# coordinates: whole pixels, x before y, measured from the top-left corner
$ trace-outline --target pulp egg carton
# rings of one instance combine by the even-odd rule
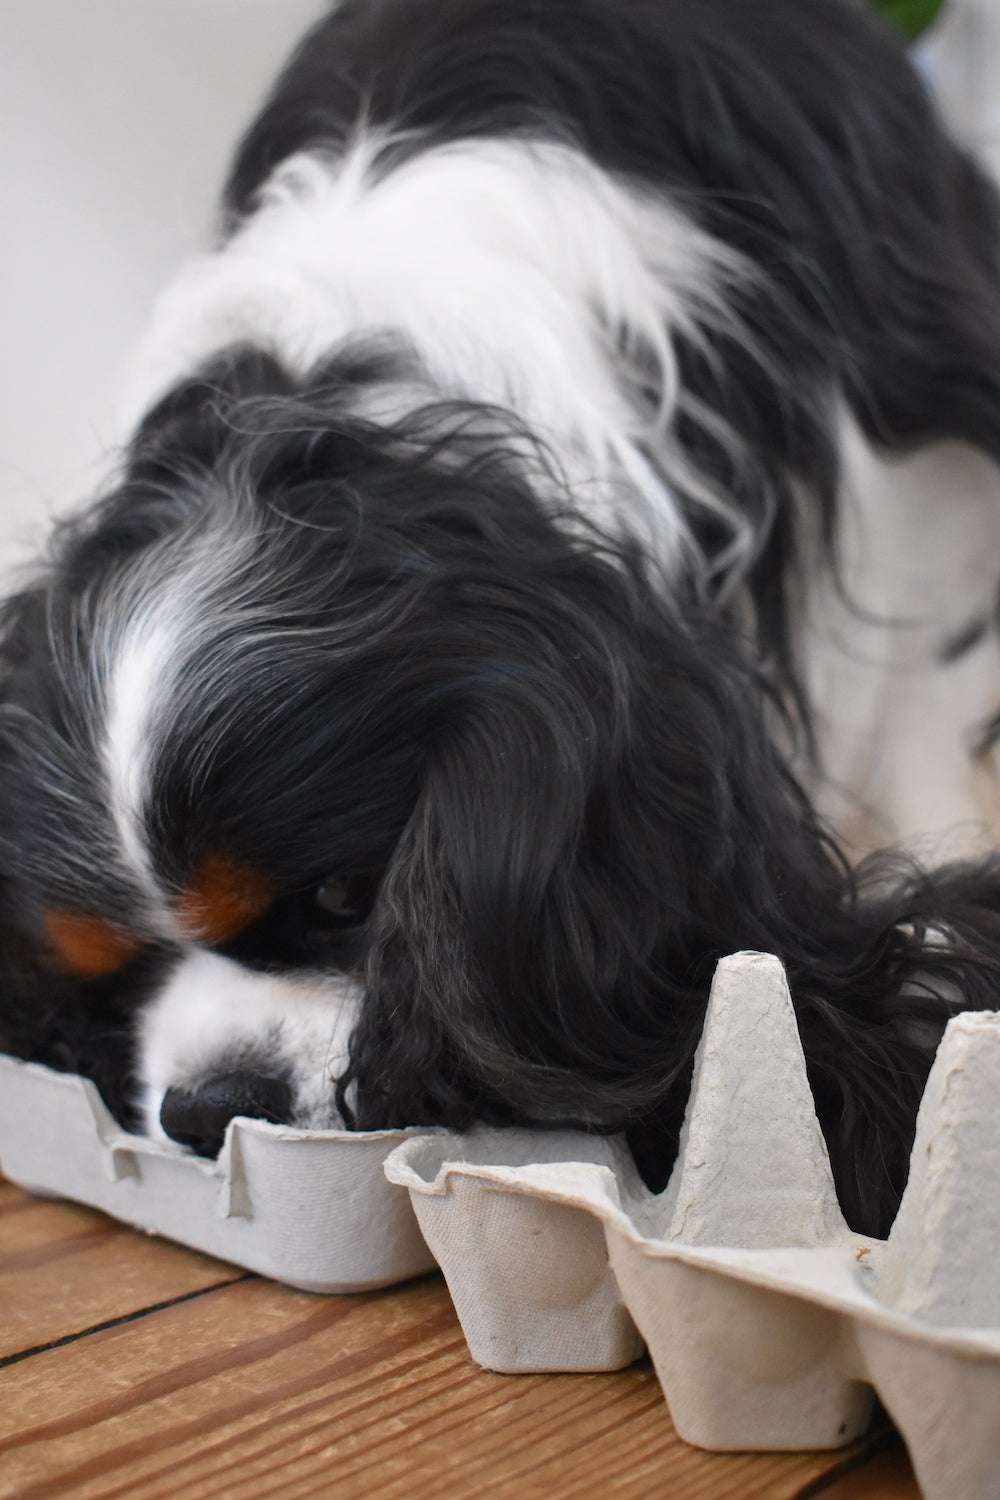
[[[1000,1016],[976,1013],[951,1022],[925,1089],[906,1193],[888,1242],[852,1234],[840,1214],[782,967],[766,954],[737,954],[720,964],[708,1006],[677,1163],[664,1193],[648,1194],[622,1141],[572,1132],[483,1129],[465,1136],[443,1131],[305,1132],[257,1121],[234,1120],[217,1162],[121,1131],[89,1081],[0,1057],[0,1163],[8,1177],[34,1191],[84,1201],[125,1220],[309,1291],[352,1291],[385,1286],[441,1264],[475,1361],[500,1372],[606,1370],[628,1365],[647,1344],[677,1429],[689,1442],[717,1450],[840,1447],[865,1429],[876,1392],[905,1436],[926,1500],[995,1500],[1000,1493],[1000,1170],[993,1147],[1000,1092]]]
[[[406,1196],[386,1180],[382,1166],[388,1154],[414,1133],[408,1130],[355,1133],[345,1131],[307,1132],[248,1118],[231,1121],[218,1160],[206,1160],[173,1143],[128,1134],[116,1123],[91,1081],[0,1055],[0,1167],[8,1178],[31,1191],[89,1204],[150,1233],[157,1233],[304,1290],[324,1292],[349,1292],[379,1288],[423,1273],[435,1266]]]
[[[608,1369],[628,1362],[645,1340],[679,1434],[693,1444],[716,1450],[833,1448],[853,1441],[867,1426],[876,1392],[902,1432],[926,1500],[996,1500],[1000,1493],[1000,1164],[996,1147],[1000,1109],[1000,1014],[965,1013],[950,1022],[924,1092],[905,1196],[887,1242],[850,1232],[842,1216],[815,1111],[784,971],[775,957],[737,953],[718,966],[699,1049],[677,1163],[663,1194],[648,1194],[619,1141],[590,1139],[574,1161],[539,1161],[529,1132],[416,1135],[390,1153],[385,1174],[409,1190],[424,1236],[444,1271],[475,1361],[502,1371]]]

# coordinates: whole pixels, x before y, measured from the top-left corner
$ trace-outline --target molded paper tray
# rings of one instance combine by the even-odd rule
[[[766,955],[741,953],[720,964],[703,1031],[677,1165],[663,1195],[647,1193],[620,1141],[570,1132],[479,1131],[467,1136],[421,1129],[367,1134],[300,1132],[255,1121],[234,1120],[217,1164],[120,1131],[89,1082],[0,1057],[0,1160],[8,1177],[34,1190],[83,1200],[126,1220],[309,1290],[347,1291],[389,1284],[441,1263],[475,1361],[503,1371],[614,1369],[630,1362],[648,1345],[679,1433],[693,1443],[716,1449],[837,1447],[863,1431],[876,1391],[904,1435],[927,1500],[998,1500],[1000,1482],[1000,1158],[995,1147],[1000,1096],[1000,1015],[969,1013],[951,1022],[926,1088],[905,1199],[887,1243],[849,1232],[840,1214],[781,965]]]
[[[305,1290],[344,1293],[382,1287],[422,1273],[435,1266],[404,1192],[386,1182],[382,1167],[387,1154],[413,1132],[305,1132],[256,1120],[234,1119],[218,1161],[208,1161],[170,1143],[129,1135],[118,1126],[90,1081],[0,1055],[0,1165],[7,1176],[29,1190],[81,1201],[145,1230],[157,1233]]]
[[[589,1142],[585,1160],[547,1165],[532,1158],[532,1137],[518,1132],[412,1137],[387,1158],[386,1175],[410,1189],[422,1229],[446,1275],[475,1360],[496,1369],[513,1370],[613,1367],[631,1356],[630,1316],[648,1345],[675,1425],[688,1442],[719,1450],[827,1448],[846,1444],[866,1428],[876,1391],[903,1434],[927,1500],[997,1500],[1000,1490],[1000,1162],[996,1147],[1000,1092],[1000,1015],[964,1014],[951,1022],[924,1092],[906,1195],[887,1243],[852,1234],[842,1219],[809,1089],[792,1006],[780,963],[764,954],[740,954],[719,965],[700,1046],[677,1163],[665,1193],[647,1193],[618,1141]]]

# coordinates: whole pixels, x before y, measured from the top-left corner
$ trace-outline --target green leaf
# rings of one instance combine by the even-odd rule
[[[888,21],[910,38],[915,38],[933,22],[942,8],[945,0],[871,0],[872,7]]]

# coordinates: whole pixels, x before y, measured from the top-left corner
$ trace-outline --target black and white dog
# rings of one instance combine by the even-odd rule
[[[994,615],[1000,499],[967,504],[959,475],[1000,459],[1000,219],[987,183],[946,137],[892,37],[847,0],[345,0],[304,41],[239,150],[227,190],[224,239],[166,293],[142,361],[143,416],[114,489],[56,536],[49,561],[3,611],[0,656],[0,1042],[11,1052],[92,1076],[119,1117],[213,1154],[237,1112],[319,1127],[530,1122],[626,1132],[651,1187],[669,1173],[711,974],[720,954],[754,947],[785,961],[843,1207],[856,1228],[885,1232],[904,1179],[918,1098],[941,1030],[954,1007],[994,1007],[1000,996],[1000,867],[990,857],[925,873],[895,858],[851,869],[817,808],[835,782],[872,795],[857,767],[876,753],[902,773],[953,718],[957,732],[991,707],[976,696],[998,659]],[[925,643],[890,687],[857,666],[874,707],[845,735],[858,640]],[[862,587],[915,555],[929,564],[916,615],[873,614]],[[978,817],[992,730],[984,724],[978,763],[961,751],[958,812]],[[914,479],[924,449],[962,443],[931,463],[931,491]],[[880,518],[894,508],[902,523],[879,552]],[[953,572],[949,547],[965,535],[970,568]]]

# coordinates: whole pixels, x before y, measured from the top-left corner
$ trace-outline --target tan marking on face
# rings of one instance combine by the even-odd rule
[[[215,946],[235,938],[268,909],[275,897],[274,889],[268,877],[252,866],[224,853],[209,854],[202,862],[185,891],[177,898],[175,909],[183,927],[192,938]]]
[[[143,940],[100,917],[58,908],[48,908],[43,915],[43,928],[55,962],[65,972],[79,979],[94,979],[107,976],[120,970],[144,945]]]

